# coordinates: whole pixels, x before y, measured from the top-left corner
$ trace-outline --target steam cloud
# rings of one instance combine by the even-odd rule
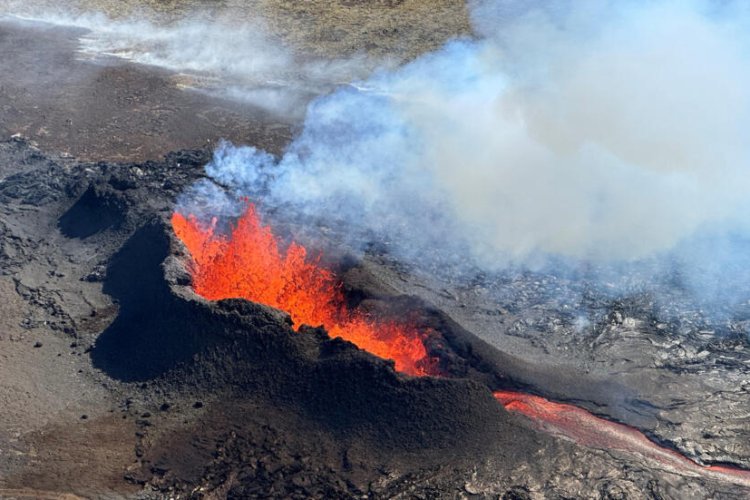
[[[302,59],[273,39],[260,17],[250,17],[240,23],[220,13],[202,15],[196,12],[188,19],[165,21],[138,19],[111,19],[103,14],[65,6],[38,5],[34,2],[10,2],[7,6],[0,0],[0,17],[4,11],[15,18],[83,29],[87,31],[80,37],[80,53],[84,58],[98,59],[112,57],[167,69],[185,75],[194,88],[211,92],[233,99],[247,102],[285,117],[300,118],[304,115],[305,106],[312,96],[328,91],[337,85],[368,75],[374,63],[363,56],[356,56],[338,60]]]
[[[366,81],[339,90],[310,104],[303,131],[278,161],[251,147],[221,146],[207,170],[209,176],[244,193],[263,193],[264,204],[289,206],[308,215],[346,225],[353,233],[374,232],[404,258],[442,253],[495,270],[511,264],[534,265],[550,257],[607,262],[643,260],[667,255],[669,261],[702,273],[691,273],[696,288],[715,291],[722,278],[748,260],[738,251],[748,241],[750,99],[749,12],[735,2],[559,2],[531,9],[526,2],[485,1],[472,4],[478,39],[456,41],[397,70],[380,73]]]

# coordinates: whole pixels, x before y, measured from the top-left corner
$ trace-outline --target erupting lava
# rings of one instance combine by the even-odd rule
[[[284,253],[270,227],[262,225],[253,204],[248,203],[246,210],[232,228],[229,235],[216,234],[216,218],[208,225],[200,223],[196,217],[175,212],[172,217],[172,225],[175,233],[188,249],[192,257],[191,273],[195,292],[210,300],[241,298],[271,306],[289,312],[296,327],[305,324],[313,326],[324,325],[332,337],[340,337],[377,356],[394,360],[397,371],[417,376],[435,374],[436,368],[423,343],[426,333],[414,327],[395,321],[376,321],[360,310],[350,310],[346,305],[340,284],[331,271],[320,266],[317,260],[309,259],[305,248],[293,241]]]
[[[745,486],[750,486],[750,471],[720,465],[706,466],[700,465],[677,452],[660,446],[651,441],[642,433],[634,428],[597,417],[585,410],[571,405],[553,402],[538,396],[508,391],[495,391],[494,396],[507,410],[523,414],[549,433],[565,437],[584,446],[606,450],[617,450],[639,455],[644,458],[657,464],[665,469],[684,475],[702,476],[731,482]]]

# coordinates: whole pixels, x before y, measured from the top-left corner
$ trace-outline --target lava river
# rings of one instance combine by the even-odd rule
[[[365,312],[347,307],[341,284],[331,271],[319,265],[319,259],[311,259],[303,246],[293,242],[284,250],[271,228],[262,224],[253,204],[249,204],[227,235],[216,232],[217,219],[205,225],[194,216],[175,212],[171,219],[175,233],[191,254],[190,270],[195,292],[207,299],[242,298],[277,308],[289,313],[296,327],[303,325],[323,325],[332,337],[340,337],[377,356],[394,361],[396,370],[414,376],[437,375],[437,366],[424,344],[424,339],[431,334],[399,320],[373,318]],[[750,487],[750,471],[722,466],[703,466],[672,450],[657,445],[636,429],[600,418],[575,406],[553,402],[537,396],[509,391],[495,391],[494,396],[507,410],[524,415],[542,430],[571,440],[585,447],[619,451],[638,456],[661,469],[688,476],[698,476],[726,481]]]
[[[702,466],[673,450],[659,446],[650,440],[642,433],[634,428],[597,417],[585,410],[572,405],[553,402],[534,395],[508,391],[495,391],[494,396],[507,410],[522,414],[530,419],[544,431],[569,439],[583,446],[606,450],[617,450],[637,455],[663,469],[683,475],[699,476],[722,480],[750,487],[750,471],[720,465]]]

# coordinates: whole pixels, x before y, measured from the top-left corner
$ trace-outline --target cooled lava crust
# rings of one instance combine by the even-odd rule
[[[593,491],[600,497],[616,498],[648,491],[656,499],[688,489],[733,494],[739,491],[727,484],[692,484],[690,479],[651,470],[631,458],[588,450],[540,433],[520,417],[507,413],[492,396],[493,389],[520,390],[596,403],[623,389],[597,380],[578,380],[559,367],[532,366],[490,347],[419,297],[390,295],[374,273],[351,265],[343,275],[350,299],[392,313],[407,312],[437,334],[428,345],[445,376],[412,377],[397,373],[393,365],[317,328],[304,327],[297,332],[284,312],[243,300],[208,301],[194,294],[186,268],[187,254],[168,223],[177,195],[200,177],[209,156],[206,150],[169,154],[164,161],[141,164],[87,164],[47,158],[22,139],[0,143],[3,162],[0,189],[3,274],[14,276],[18,293],[38,307],[29,324],[42,323],[70,340],[73,353],[88,355],[93,367],[83,375],[97,381],[119,401],[117,413],[134,424],[132,462],[122,468],[122,482],[140,497],[170,496],[248,498],[252,497],[321,498],[361,496],[443,498],[495,495],[505,498],[532,498],[527,477],[546,477],[543,494],[582,494]],[[84,306],[49,286],[31,290],[22,283],[28,266],[48,270],[62,289],[96,286],[111,302]],[[28,487],[28,475],[23,473],[0,480],[0,488]],[[59,243],[46,244],[53,232]]]

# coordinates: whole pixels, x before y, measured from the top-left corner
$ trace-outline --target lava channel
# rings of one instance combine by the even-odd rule
[[[657,445],[639,431],[626,425],[613,422],[598,417],[585,410],[572,405],[553,402],[539,396],[509,391],[495,391],[494,396],[507,410],[521,414],[529,418],[539,427],[548,433],[566,438],[586,447],[607,450],[617,450],[640,456],[666,470],[680,474],[726,481],[745,486],[750,488],[750,471],[732,467],[716,465],[704,466],[693,461],[676,451]]]
[[[304,324],[312,326],[324,326],[332,337],[340,337],[377,356],[394,361],[396,370],[414,376],[437,375],[437,365],[429,355],[423,341],[430,333],[400,321],[375,319],[363,311],[347,307],[341,284],[331,271],[319,265],[319,258],[311,259],[303,246],[293,241],[283,252],[270,227],[262,225],[254,204],[248,203],[246,209],[226,235],[217,233],[215,217],[210,224],[203,224],[194,216],[175,212],[172,217],[173,231],[191,253],[190,271],[195,292],[208,300],[241,298],[280,309],[290,314],[296,328]]]

